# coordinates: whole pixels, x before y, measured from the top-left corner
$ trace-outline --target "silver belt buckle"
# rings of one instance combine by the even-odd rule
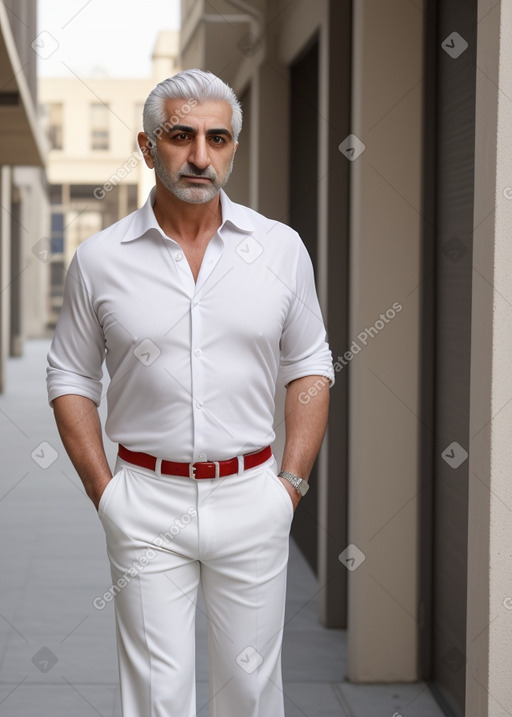
[[[189,478],[194,479],[196,478],[195,473],[197,469],[197,466],[193,463],[189,463]],[[220,465],[218,461],[208,461],[206,462],[213,463],[214,463],[215,467],[215,478],[219,478],[220,476]]]

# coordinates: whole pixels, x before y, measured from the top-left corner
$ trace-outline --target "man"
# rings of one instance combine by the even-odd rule
[[[49,355],[48,388],[62,440],[104,527],[113,581],[123,713],[125,717],[191,717],[196,714],[194,634],[195,603],[200,583],[208,617],[211,717],[282,717],[284,713],[281,670],[281,651],[290,525],[324,435],[333,370],[307,251],[295,231],[231,201],[221,189],[229,179],[242,122],[241,107],[232,90],[211,73],[190,69],[160,83],[148,96],[144,110],[144,130],[137,138],[147,166],[155,170],[156,183],[144,207],[81,244],[69,268],[63,307]],[[273,440],[274,396],[279,367],[287,389],[285,409],[286,439],[280,475],[269,445]],[[106,432],[120,447],[113,477],[104,454],[99,413],[103,359],[110,375]]]

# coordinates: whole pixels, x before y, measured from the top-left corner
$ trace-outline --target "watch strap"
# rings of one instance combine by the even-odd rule
[[[289,481],[302,496],[306,494],[310,487],[307,481],[303,480],[298,476],[294,474],[287,471],[280,471],[278,475],[283,478]]]

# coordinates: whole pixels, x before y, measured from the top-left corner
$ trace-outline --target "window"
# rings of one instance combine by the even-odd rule
[[[56,254],[63,253],[64,249],[64,214],[55,212],[51,216],[51,231],[50,250],[52,254]]]
[[[51,103],[45,107],[46,120],[47,124],[47,134],[50,146],[51,149],[62,150],[63,148],[63,105],[60,103]]]
[[[94,198],[94,192],[98,185],[85,185],[71,184],[69,194],[71,202],[74,206],[79,202],[89,204]]]
[[[62,185],[58,184],[52,184],[49,189],[50,203],[53,205],[58,205],[62,204]]]
[[[102,103],[91,103],[91,150],[109,150],[109,137],[108,112],[109,114],[108,106]]]

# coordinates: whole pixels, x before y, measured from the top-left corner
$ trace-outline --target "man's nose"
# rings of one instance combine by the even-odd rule
[[[200,169],[204,169],[209,166],[211,162],[208,151],[208,147],[205,138],[197,137],[195,140],[189,156],[189,161]]]

